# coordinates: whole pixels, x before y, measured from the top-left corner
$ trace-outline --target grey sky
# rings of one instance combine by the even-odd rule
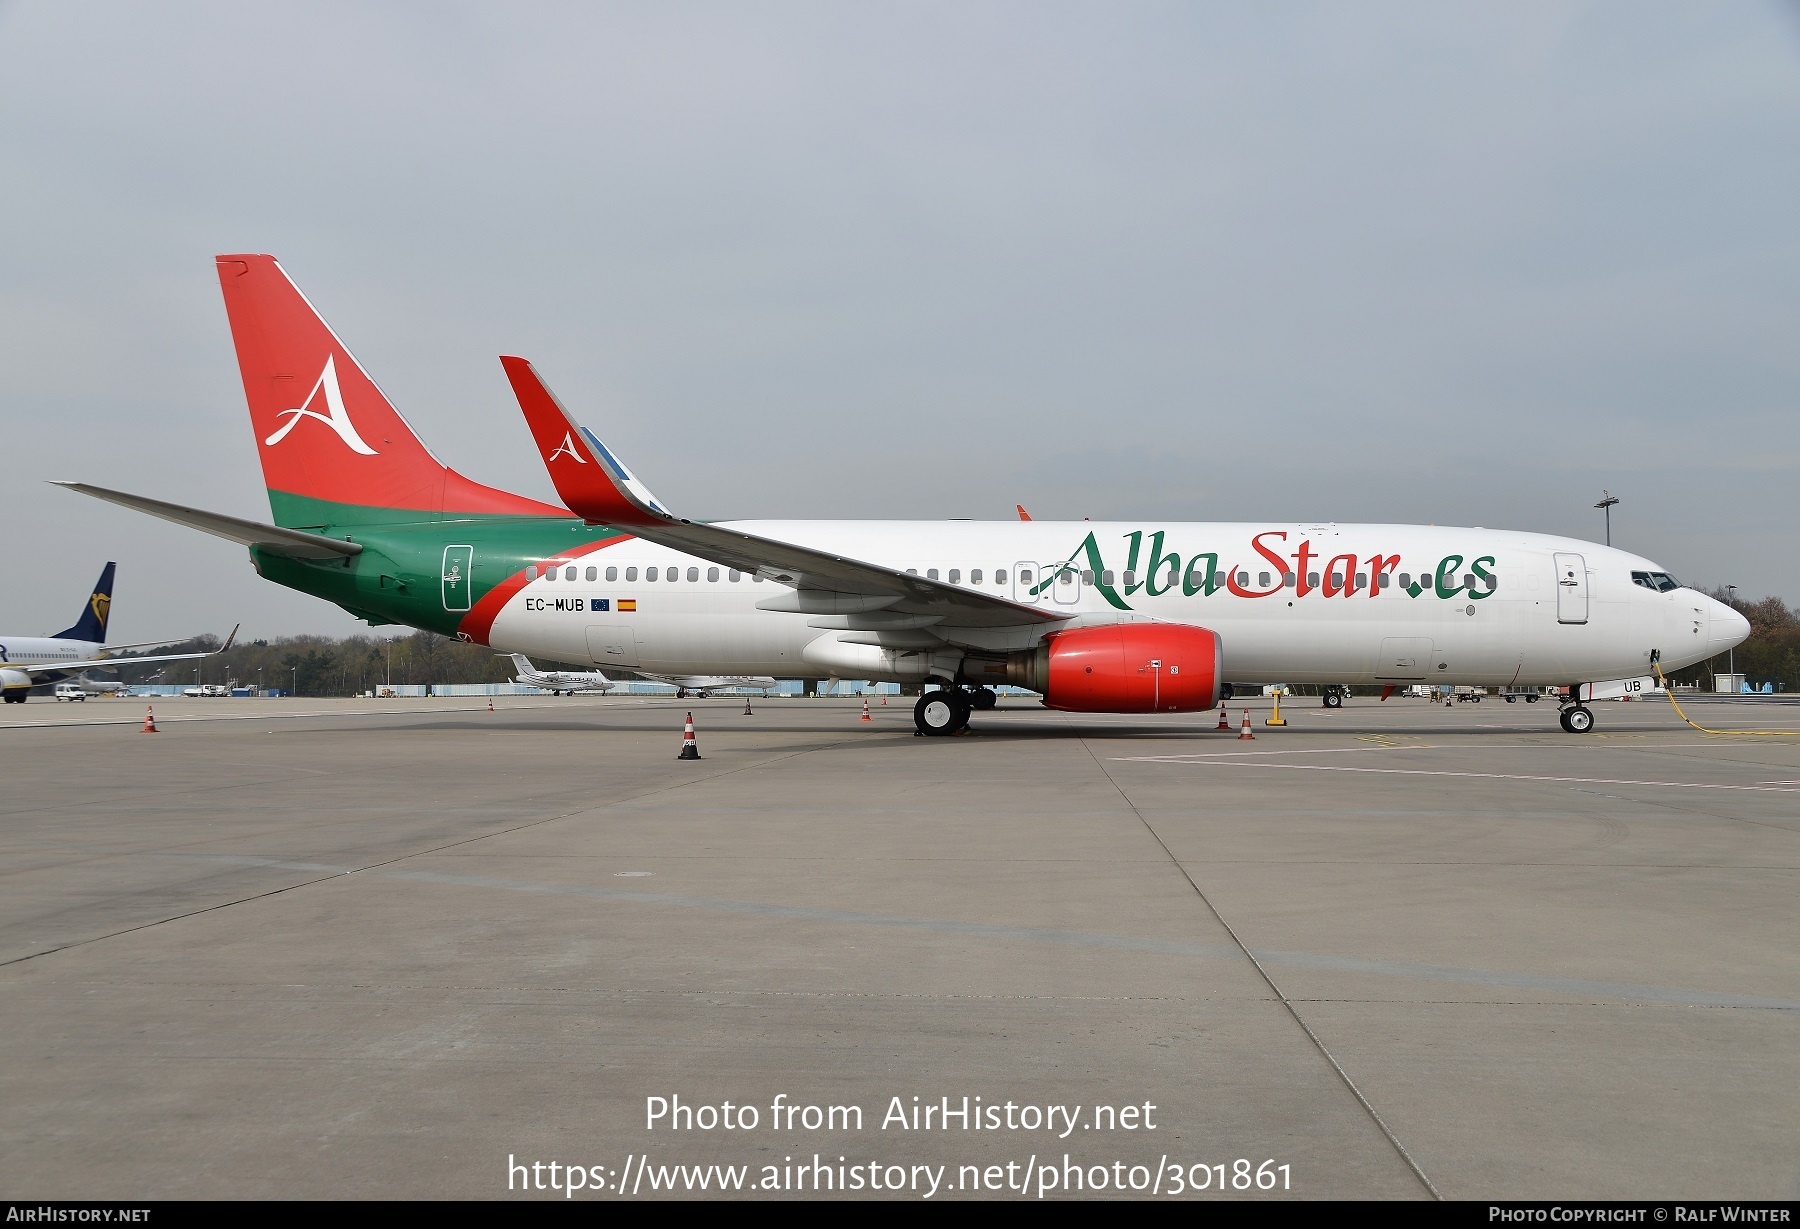
[[[256,580],[239,548],[43,485],[66,476],[249,516],[268,515],[210,256],[235,249],[274,252],[439,455],[477,480],[552,498],[495,356],[521,352],[665,499],[690,516],[1007,517],[1018,500],[1039,516],[1466,522],[1600,537],[1600,488],[1619,494],[1614,537],[1694,582],[1800,599],[1799,523],[1800,20],[1775,5],[966,4],[13,4],[0,9],[0,417],[8,461],[0,499],[0,629],[53,630],[69,622],[103,560],[120,560],[116,639],[244,625],[249,636],[361,628],[330,605]]]

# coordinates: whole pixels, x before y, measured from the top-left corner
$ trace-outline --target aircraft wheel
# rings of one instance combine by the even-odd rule
[[[1534,703],[1538,702],[1539,697],[1536,695],[1529,695],[1525,697],[1527,703]]]
[[[695,693],[697,697],[704,700],[710,698],[710,692],[703,690]]]
[[[971,707],[976,710],[985,711],[994,709],[997,703],[997,694],[992,689],[983,687],[974,691],[970,698]]]
[[[1341,708],[1343,704],[1343,694],[1333,688],[1324,692],[1322,698],[1324,707],[1330,709]]]
[[[1511,695],[1508,695],[1504,697],[1505,702],[1510,703],[1515,703],[1515,697]]]
[[[920,732],[928,736],[943,736],[953,734],[967,724],[969,713],[968,703],[958,691],[940,689],[922,694],[915,706],[915,724]]]
[[[1578,734],[1591,731],[1594,724],[1594,717],[1590,709],[1583,705],[1576,705],[1562,709],[1560,723],[1566,732]]]

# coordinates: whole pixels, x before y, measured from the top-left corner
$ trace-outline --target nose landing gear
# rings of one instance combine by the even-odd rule
[[[1560,716],[1560,723],[1565,732],[1577,734],[1586,733],[1592,730],[1595,719],[1592,711],[1583,704],[1576,703],[1563,706]]]

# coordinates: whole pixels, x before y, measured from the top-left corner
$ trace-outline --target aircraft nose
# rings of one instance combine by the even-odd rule
[[[1749,622],[1740,612],[1725,604],[1708,598],[1711,606],[1708,637],[1709,645],[1709,655],[1721,653],[1734,648],[1748,639],[1751,629]]]

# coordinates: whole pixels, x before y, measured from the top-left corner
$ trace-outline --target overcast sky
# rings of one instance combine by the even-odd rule
[[[361,628],[333,606],[256,580],[241,548],[43,484],[69,477],[255,518],[269,515],[211,257],[240,249],[273,252],[440,456],[479,481],[553,499],[495,355],[522,353],[668,503],[692,517],[1006,517],[1020,501],[1037,516],[1477,523],[1601,538],[1601,488],[1618,495],[1613,537],[1693,582],[1800,600],[1800,17],[1777,4],[782,4],[309,4],[0,4],[0,412],[7,480],[0,488],[0,631],[34,633],[70,623],[104,560],[119,560],[115,640],[244,626],[248,637]]]

